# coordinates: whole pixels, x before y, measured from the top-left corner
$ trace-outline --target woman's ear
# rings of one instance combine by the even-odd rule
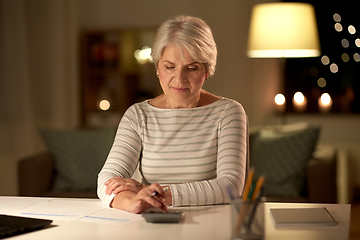
[[[159,77],[158,63],[156,63],[155,66],[156,72],[156,76]]]

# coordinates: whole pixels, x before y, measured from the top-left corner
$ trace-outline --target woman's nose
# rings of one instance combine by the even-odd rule
[[[176,81],[181,82],[185,81],[187,77],[186,71],[181,69],[180,69],[176,72],[175,77]]]

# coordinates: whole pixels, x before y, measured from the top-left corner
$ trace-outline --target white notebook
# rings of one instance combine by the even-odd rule
[[[270,209],[271,216],[274,223],[275,227],[292,226],[332,226],[337,225],[337,221],[326,207],[320,208],[276,208]]]

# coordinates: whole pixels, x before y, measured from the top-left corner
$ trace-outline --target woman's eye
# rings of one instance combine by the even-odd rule
[[[174,67],[172,66],[167,66],[164,68],[169,69],[174,69]]]
[[[188,70],[192,71],[196,71],[198,69],[195,67],[188,67]]]

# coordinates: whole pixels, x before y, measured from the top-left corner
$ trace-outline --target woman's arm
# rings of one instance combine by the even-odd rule
[[[230,199],[227,193],[227,187],[230,187],[236,191],[239,196],[241,194],[244,186],[247,167],[248,155],[248,124],[246,115],[241,105],[237,103],[238,104],[230,104],[227,110],[223,112],[219,125],[218,138],[217,155],[216,178],[209,180],[194,182],[175,184],[170,184],[173,200],[173,206],[196,205],[205,205],[229,203]]]
[[[119,193],[115,196],[110,204],[111,207],[127,211],[133,213],[140,213],[149,208],[154,207],[160,208],[164,211],[168,211],[167,207],[164,200],[165,196],[165,191],[160,185],[155,183],[149,186],[145,187],[137,193],[130,191],[123,191]],[[156,191],[157,193],[155,197],[150,195]]]
[[[170,189],[165,193],[163,193],[163,187],[159,188],[159,184],[147,186],[136,181],[130,178],[133,174],[135,170],[139,160],[142,148],[141,139],[141,128],[139,124],[140,116],[134,107],[130,107],[120,122],[113,146],[105,163],[98,177],[98,195],[101,200],[105,202],[108,206],[124,210],[131,212],[138,213],[152,206],[160,207],[161,209],[166,210],[166,205],[171,205],[172,199]],[[155,191],[155,190],[159,192],[160,198],[149,197],[149,191]]]
[[[106,186],[105,194],[107,195],[111,195],[112,194],[116,195],[125,191],[134,193],[133,195],[136,194],[142,190],[146,185],[140,183],[132,179],[119,177],[115,177],[111,179],[110,179],[103,184]],[[171,206],[172,204],[172,198],[171,191],[169,187],[170,186],[162,186],[162,188],[166,189],[164,197],[164,201],[166,205]],[[115,207],[111,204],[115,201],[113,200],[110,204],[111,207]],[[116,205],[115,208],[119,208],[119,205]],[[131,196],[131,195],[127,195],[127,196]],[[114,200],[116,197],[115,195]]]
[[[134,107],[130,107],[126,112],[120,122],[119,125],[114,142],[107,159],[102,169],[98,175],[98,186],[97,191],[99,198],[109,206],[116,194],[126,189],[122,188],[112,182],[111,189],[107,187],[110,183],[110,179],[118,178],[118,179],[128,179],[127,182],[132,184],[132,188],[126,190],[136,191],[140,191],[143,186],[134,180],[130,179],[134,172],[139,161],[141,150],[141,139],[139,135],[139,126],[137,121],[139,117]]]

